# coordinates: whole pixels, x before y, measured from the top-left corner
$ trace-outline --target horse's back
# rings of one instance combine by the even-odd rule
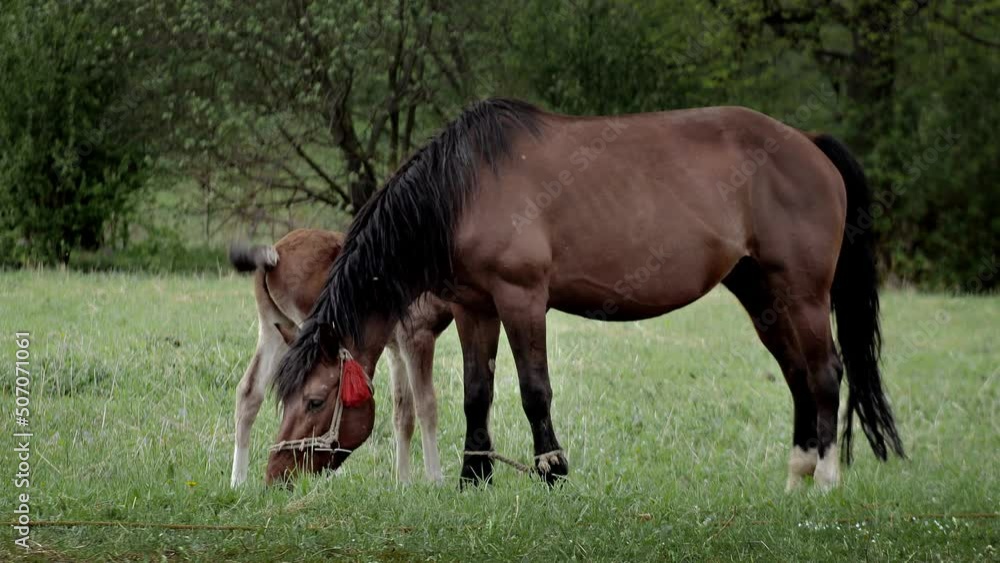
[[[495,272],[512,284],[532,283],[526,273],[547,278],[552,306],[584,314],[610,301],[617,317],[625,318],[652,316],[692,302],[718,284],[742,257],[750,256],[779,267],[795,268],[803,265],[832,275],[843,227],[845,202],[843,183],[836,169],[806,135],[763,114],[741,107],[717,107],[603,118],[546,115],[540,138],[524,133],[514,146],[513,157],[500,175],[482,174],[484,185],[459,229],[457,256],[471,264],[465,270]]]
[[[268,273],[266,279],[270,293],[278,307],[297,323],[305,319],[322,290],[325,284],[333,262],[341,251],[344,238],[343,233],[316,229],[296,229],[284,236],[274,245],[279,257],[277,266]]]

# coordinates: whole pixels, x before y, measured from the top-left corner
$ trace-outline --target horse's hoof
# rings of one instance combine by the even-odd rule
[[[568,463],[566,458],[562,452],[554,452],[535,457],[536,470],[539,475],[549,486],[553,486],[565,479],[568,474]]]
[[[486,456],[477,455],[473,456],[465,456],[460,478],[460,490],[470,486],[477,486],[481,484],[490,484],[493,473],[493,460]]]

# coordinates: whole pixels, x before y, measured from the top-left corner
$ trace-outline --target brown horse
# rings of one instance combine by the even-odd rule
[[[280,440],[290,440],[329,428],[345,357],[353,357],[371,374],[394,325],[414,299],[428,291],[452,302],[464,356],[466,433],[461,482],[486,480],[492,476],[492,444],[487,424],[493,393],[493,370],[501,324],[506,331],[516,363],[523,407],[532,430],[537,471],[550,483],[567,474],[568,466],[550,417],[551,392],[546,353],[546,311],[551,308],[591,318],[625,320],[652,318],[689,304],[721,283],[736,295],[753,320],[760,339],[780,365],[794,400],[794,429],[787,487],[794,488],[810,473],[823,489],[838,483],[837,432],[840,374],[846,369],[849,391],[843,453],[850,460],[851,420],[856,413],[876,456],[885,460],[889,448],[904,455],[877,368],[880,344],[877,281],[872,234],[865,222],[870,196],[861,167],[842,144],[827,135],[811,136],[749,109],[726,107],[602,118],[555,115],[518,101],[494,99],[472,105],[410,159],[358,214],[313,314],[280,364],[275,383],[284,408]],[[271,459],[269,480],[290,471],[293,459]],[[836,314],[842,361],[837,354],[831,328],[831,310]],[[308,409],[313,400],[325,401],[323,408]],[[336,417],[341,430],[352,422]]]
[[[265,391],[271,384],[278,359],[284,354],[323,289],[334,260],[340,253],[344,237],[341,233],[311,229],[299,229],[291,232],[272,246],[243,247],[234,245],[230,250],[230,260],[239,272],[254,272],[254,286],[259,328],[257,349],[237,389],[236,412],[236,434],[231,481],[233,488],[241,485],[247,478],[250,433],[264,398]],[[425,472],[428,479],[435,482],[442,480],[436,436],[437,426],[437,409],[432,378],[433,353],[436,338],[453,320],[447,304],[430,295],[412,304],[409,313],[409,321],[396,327],[388,343],[391,385],[393,396],[397,478],[405,483],[410,477],[410,444],[414,431],[414,409],[420,422]],[[332,467],[344,459],[330,455],[315,457],[315,468]],[[354,446],[354,440],[346,436],[351,429],[345,427],[345,448]]]

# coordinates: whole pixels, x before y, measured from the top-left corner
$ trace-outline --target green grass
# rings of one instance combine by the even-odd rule
[[[1000,329],[1000,298],[959,298],[890,291],[884,296],[885,375],[911,460],[879,464],[863,442],[856,450],[857,462],[845,470],[842,487],[831,494],[783,494],[792,404],[782,378],[733,297],[721,290],[672,315],[640,323],[606,324],[550,313],[550,353],[556,429],[571,462],[571,480],[555,491],[499,465],[493,488],[461,492],[457,488],[463,429],[460,349],[453,328],[440,339],[435,367],[441,419],[439,435],[447,485],[395,484],[386,366],[377,373],[378,426],[371,439],[335,476],[304,478],[293,492],[265,489],[261,484],[267,447],[278,420],[270,400],[262,410],[252,446],[251,484],[236,492],[229,489],[234,389],[255,346],[256,326],[250,281],[235,277],[173,277],[28,271],[0,273],[0,353],[7,375],[13,372],[15,330],[32,331],[32,517],[36,520],[102,520],[261,526],[256,531],[204,531],[78,527],[33,527],[29,555],[13,545],[12,531],[0,546],[0,560],[509,560],[860,560],[997,560],[1000,543],[1000,519],[951,517],[968,513],[997,513],[1000,499]],[[492,423],[497,450],[525,460],[531,452],[530,433],[520,406],[511,356],[502,342]],[[0,496],[8,519],[14,507],[14,455],[10,444],[2,454]],[[13,407],[12,376],[2,379],[3,412]],[[412,460],[421,479],[418,440]]]

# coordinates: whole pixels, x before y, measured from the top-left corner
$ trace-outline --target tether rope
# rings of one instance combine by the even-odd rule
[[[464,451],[463,454],[470,456],[484,456],[490,459],[502,462],[525,474],[531,474],[535,471],[529,466],[499,453],[494,450],[487,451]],[[544,470],[550,469],[551,465],[558,462],[558,455],[564,454],[562,450],[554,450],[534,457],[539,463],[539,467],[542,468],[544,463]]]
[[[532,468],[511,458],[502,455],[495,451],[465,451],[463,455],[476,456],[484,456],[490,459],[502,462],[512,467],[522,473],[528,474],[532,472]]]

